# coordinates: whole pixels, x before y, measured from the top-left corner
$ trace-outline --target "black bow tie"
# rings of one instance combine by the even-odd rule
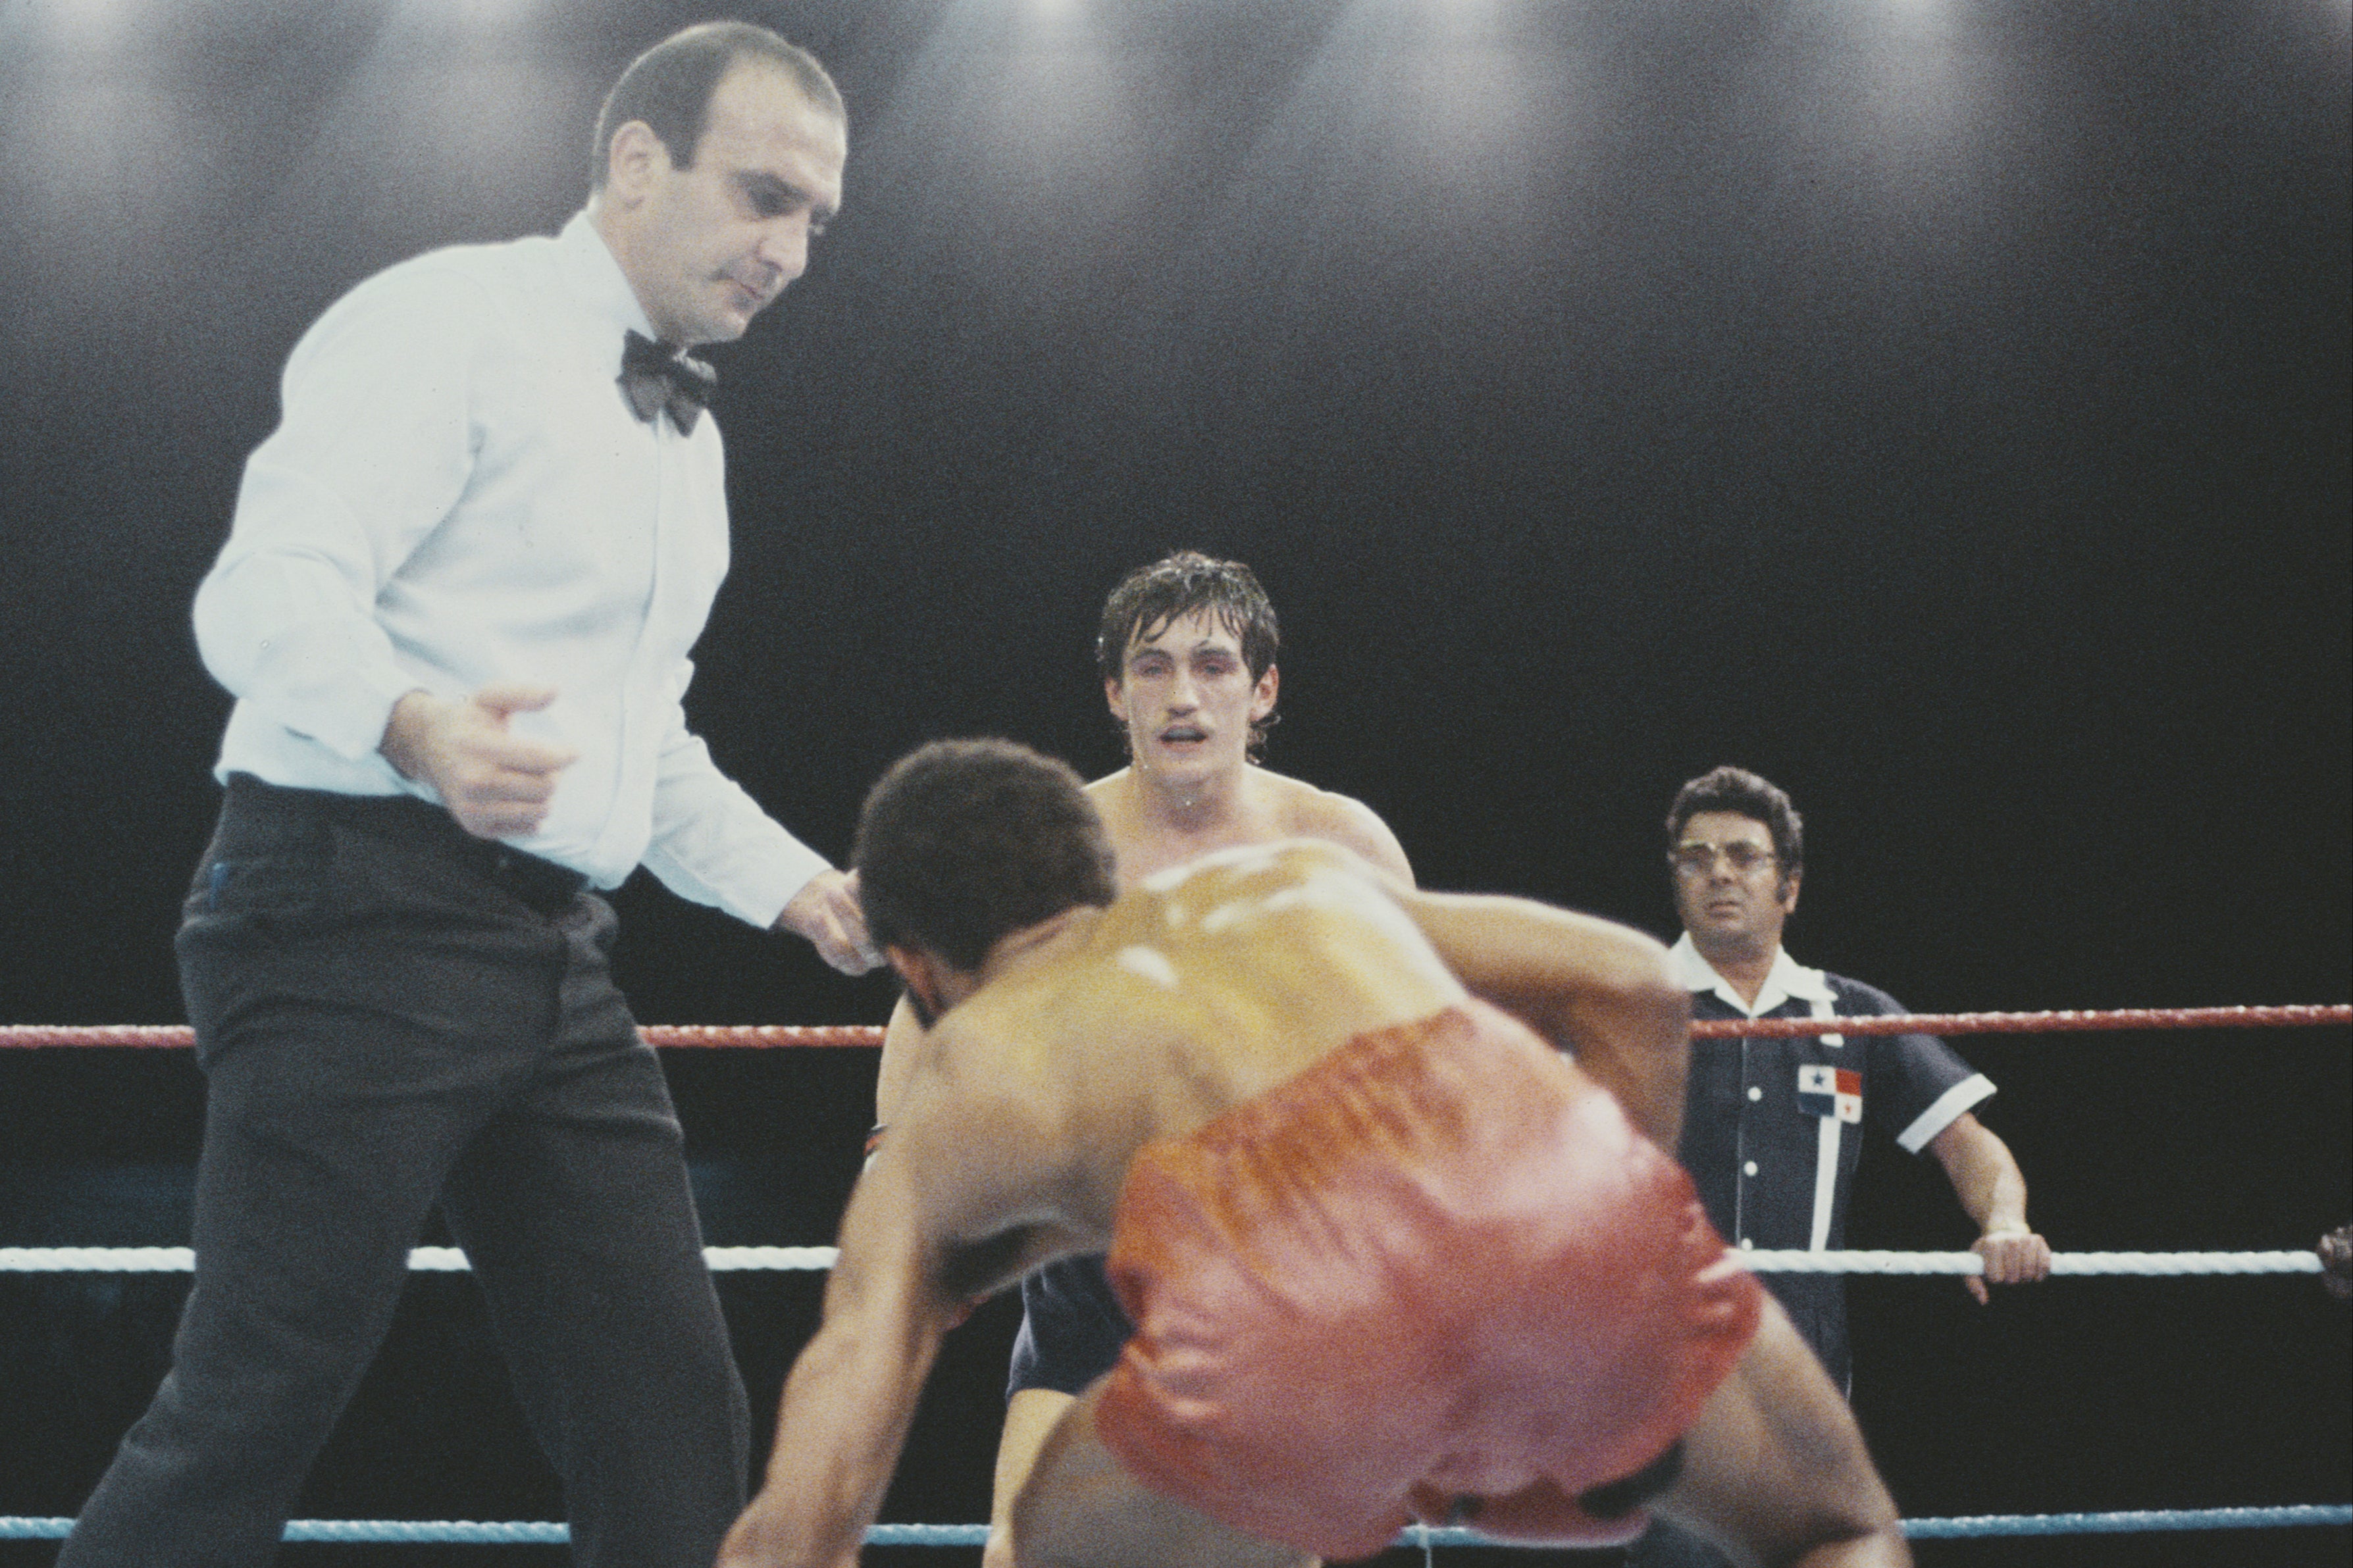
[[[712,397],[717,380],[716,370],[701,361],[675,354],[663,346],[631,329],[626,333],[623,366],[617,382],[630,408],[638,418],[651,424],[665,407],[681,434],[691,434],[702,412]]]

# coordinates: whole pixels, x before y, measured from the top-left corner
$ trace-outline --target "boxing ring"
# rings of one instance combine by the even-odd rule
[[[1990,1013],[1694,1022],[1694,1038],[1783,1037],[1835,1031],[1846,1036],[1896,1034],[2048,1034],[2126,1030],[2308,1027],[2353,1024],[2353,1005],[2140,1009],[2093,1012]],[[2353,1527],[2353,1503],[2314,1504],[1906,1518],[1903,1531],[1914,1540]],[[568,1542],[562,1522],[396,1520],[297,1520],[286,1527],[287,1542],[552,1546]],[[2321,1259],[2311,1250],[2056,1253],[2052,1276],[2168,1278],[2321,1273]],[[1854,1250],[1820,1252],[1748,1250],[1741,1256],[1755,1271],[1921,1276],[1980,1274],[1983,1261],[1973,1252]],[[0,1275],[169,1274],[193,1270],[193,1252],[186,1247],[0,1247]],[[873,1026],[650,1026],[642,1030],[649,1044],[665,1048],[875,1047],[882,1032]],[[0,1049],[98,1047],[184,1048],[193,1043],[185,1026],[0,1026]],[[712,1247],[705,1253],[713,1273],[822,1271],[832,1267],[836,1250],[824,1247]],[[887,1547],[975,1547],[986,1541],[986,1525],[882,1523],[870,1529],[868,1544]],[[0,1541],[62,1540],[73,1523],[67,1517],[0,1516]],[[1415,1527],[1396,1542],[1411,1548],[1509,1546],[1461,1528]],[[466,1271],[464,1253],[454,1247],[417,1247],[410,1254],[413,1273]]]

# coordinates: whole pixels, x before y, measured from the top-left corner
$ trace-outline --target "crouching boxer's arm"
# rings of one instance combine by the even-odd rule
[[[1577,1059],[1578,1067],[1614,1095],[1641,1131],[1671,1154],[1677,1148],[1688,1063],[1689,995],[1670,977],[1663,946],[1627,926],[1529,900],[1504,897],[1408,893],[1400,899],[1451,970],[1470,990],[1515,1016]]]
[[[885,1028],[878,1069],[875,1123],[878,1130],[888,1126],[895,1115],[915,1068],[925,1032],[903,993],[894,1006]]]
[[[1050,1194],[1068,1184],[1068,1151],[1035,1109],[1035,1086],[1005,1068],[1001,1055],[968,1035],[949,1045],[945,1020],[934,1033],[943,1047],[925,1053],[908,1080],[894,1127],[852,1192],[825,1298],[822,1323],[786,1380],[776,1441],[764,1484],[723,1545],[718,1568],[849,1568],[881,1505],[920,1394],[943,1337],[976,1300],[1076,1243],[1053,1225]],[[974,1069],[962,1079],[941,1065],[952,1058]]]
[[[1738,1563],[1834,1568],[1881,1568],[1911,1563],[1894,1503],[1873,1468],[1850,1410],[1778,1305],[1767,1300],[1758,1331],[1728,1379],[1712,1395],[1685,1439],[1685,1462],[1678,1480],[1655,1500],[1654,1510],[1706,1534]]]
[[[822,1325],[799,1356],[785,1385],[776,1441],[764,1485],[722,1545],[719,1568],[849,1568],[881,1500],[936,1348],[959,1308],[938,1285],[938,1269],[928,1266],[906,1160],[883,1160],[860,1179],[843,1223],[839,1258],[825,1293]]]

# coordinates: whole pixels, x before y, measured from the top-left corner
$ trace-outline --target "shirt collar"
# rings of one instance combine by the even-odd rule
[[[1699,953],[1687,931],[1668,952],[1669,971],[1676,983],[1689,992],[1712,994],[1748,1017],[1764,1016],[1793,999],[1831,1005],[1835,999],[1822,971],[1799,965],[1783,948],[1777,948],[1774,963],[1753,1006],[1741,998],[1737,991]]]
[[[655,336],[652,325],[621,267],[585,208],[568,220],[557,236],[565,279],[587,309],[610,321],[614,337],[614,353],[617,363],[621,333],[634,330],[649,338]]]

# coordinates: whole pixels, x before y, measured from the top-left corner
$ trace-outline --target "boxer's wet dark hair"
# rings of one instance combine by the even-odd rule
[[[1114,856],[1099,817],[1077,774],[1064,763],[1008,740],[935,741],[904,756],[876,783],[864,802],[851,857],[871,937],[877,945],[928,949],[959,970],[974,971],[1003,936],[1081,905],[1108,906],[1114,897]]]
[[[1195,551],[1180,551],[1133,572],[1115,587],[1105,603],[1096,642],[1096,655],[1103,679],[1115,683],[1123,679],[1127,652],[1137,640],[1153,636],[1174,620],[1205,610],[1236,637],[1251,681],[1257,682],[1274,663],[1280,643],[1278,622],[1270,600],[1250,569],[1242,563],[1215,559]],[[1263,743],[1266,730],[1277,721],[1272,713],[1251,725],[1250,742],[1253,749]]]
[[[1251,570],[1242,563],[1215,559],[1195,551],[1180,551],[1133,572],[1116,586],[1105,603],[1096,645],[1099,669],[1108,682],[1122,679],[1127,649],[1138,639],[1155,634],[1170,621],[1206,609],[1239,638],[1245,665],[1254,682],[1273,664],[1280,644],[1278,623],[1271,603]]]
[[[1678,843],[1691,817],[1701,813],[1725,812],[1746,816],[1763,824],[1769,832],[1783,878],[1802,870],[1802,822],[1788,794],[1753,772],[1732,766],[1720,766],[1684,784],[1674,797],[1666,820],[1667,841],[1670,850]]]
[[[814,56],[765,27],[744,21],[702,23],[677,32],[645,51],[628,67],[607,94],[598,116],[592,152],[592,187],[600,190],[606,185],[612,139],[622,124],[642,121],[663,144],[674,169],[691,168],[706,128],[712,91],[734,64],[747,59],[770,65],[790,76],[807,103],[839,120],[847,117],[844,103],[835,83]]]

